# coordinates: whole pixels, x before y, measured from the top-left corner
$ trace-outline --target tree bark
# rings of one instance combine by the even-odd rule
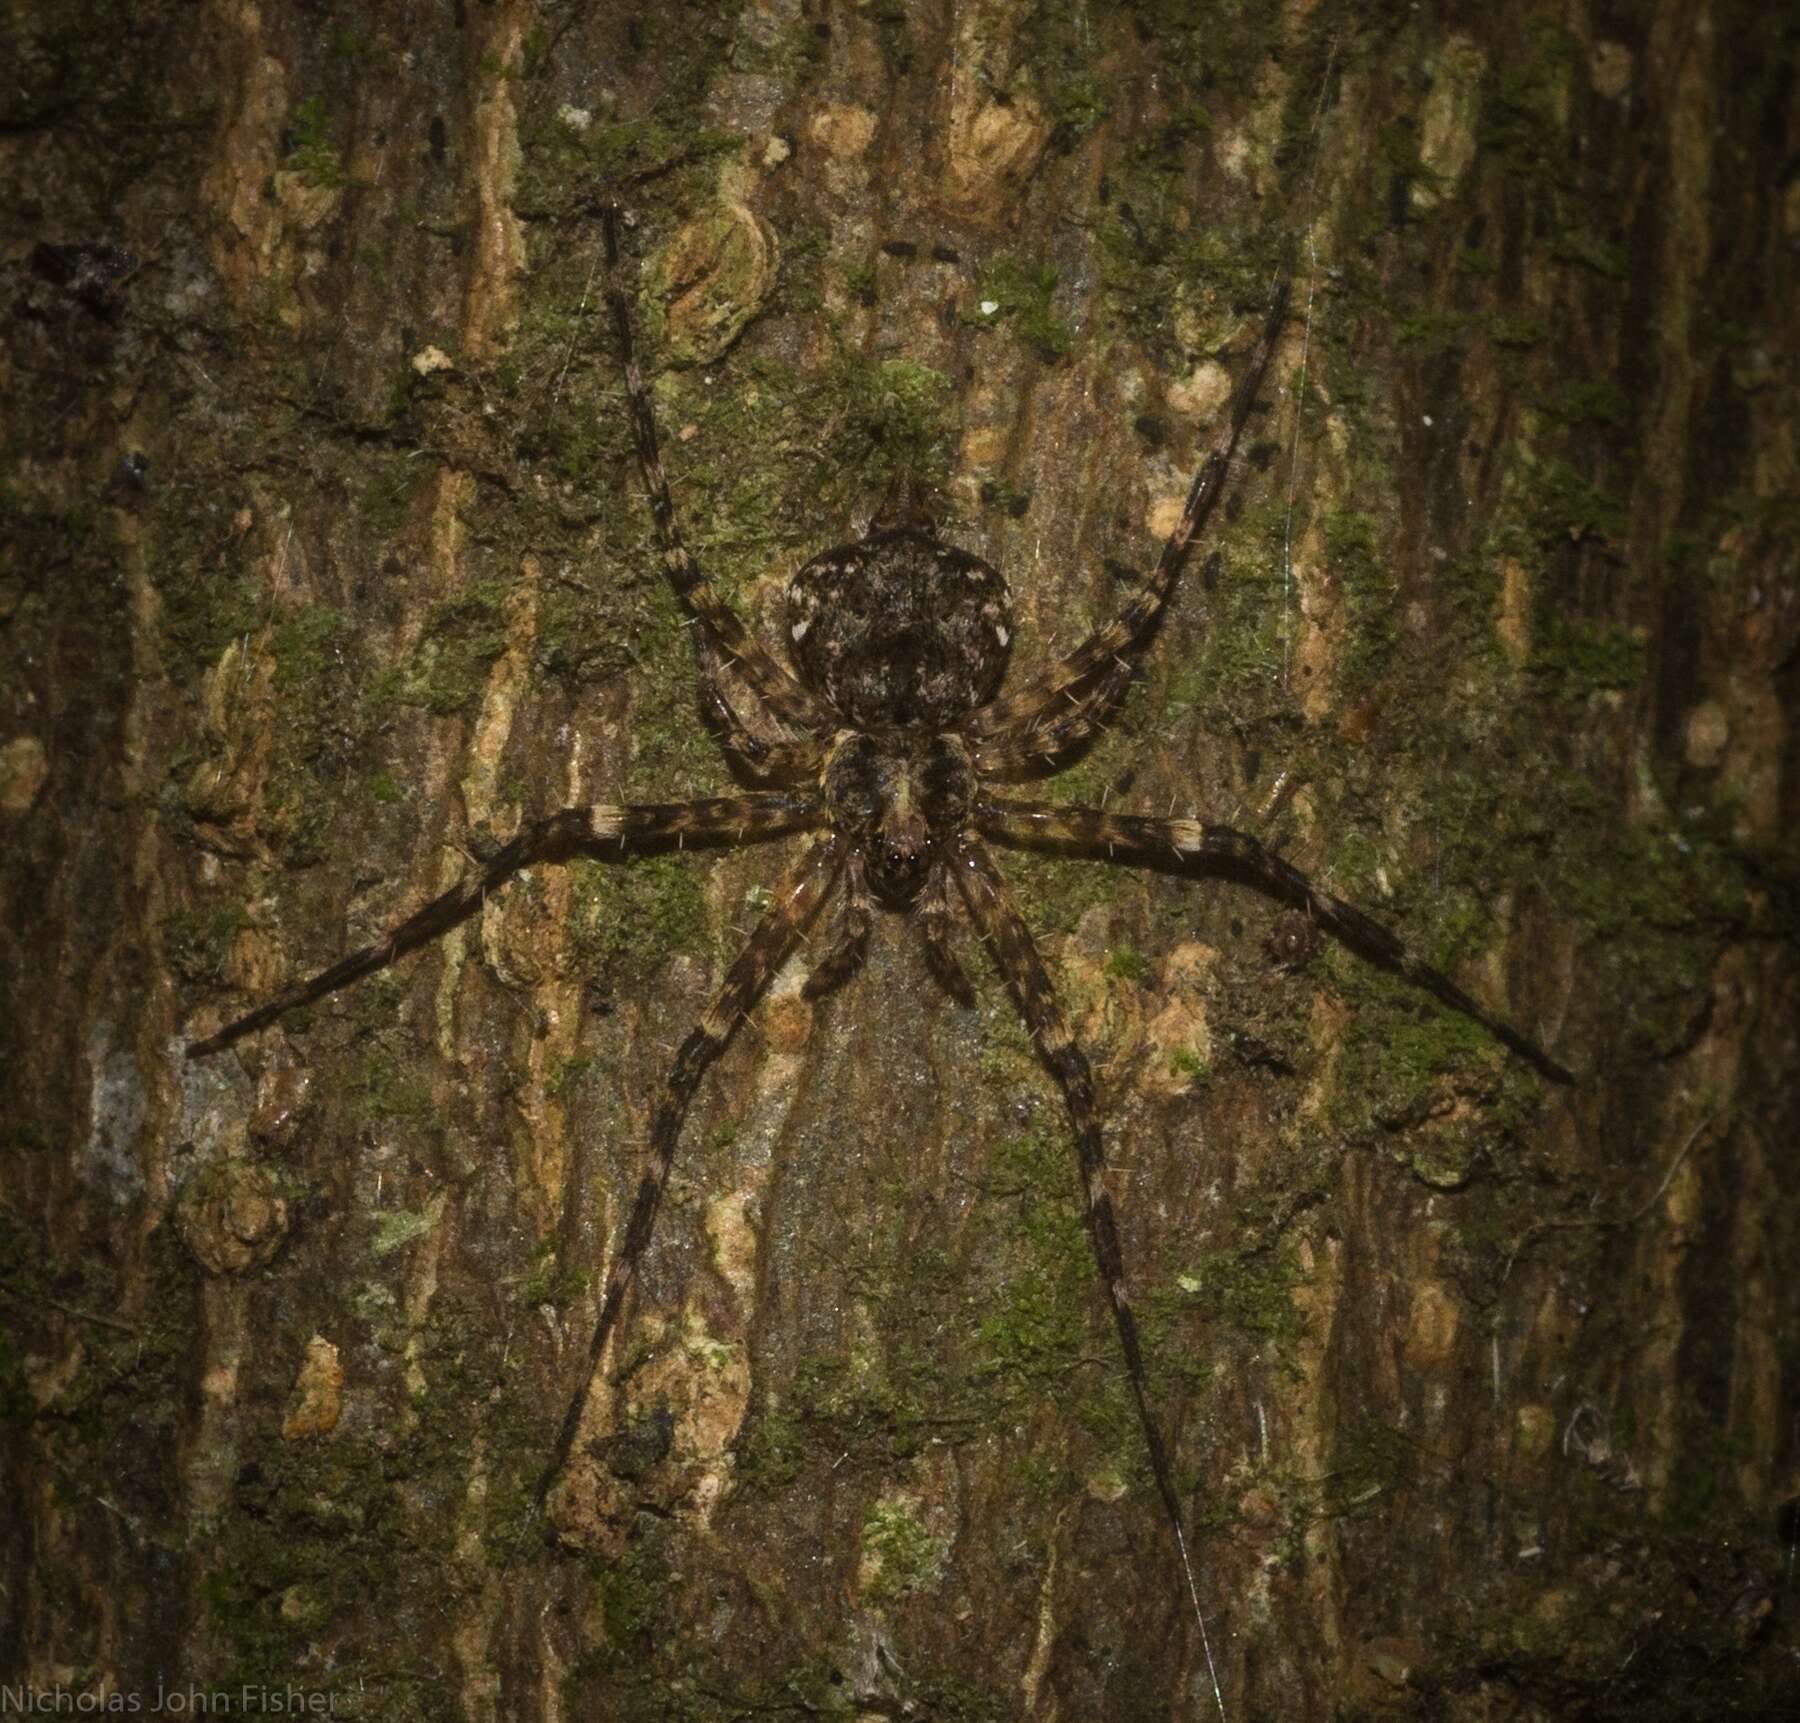
[[[1173,1453],[1230,1718],[1773,1717],[1800,1703],[1792,1550],[1800,1528],[1795,1060],[1796,262],[1800,231],[1794,25],[1743,4],[1475,7],[942,4],[104,4],[12,8],[6,30],[0,813],[6,995],[0,1213],[0,1678],[48,1694],[285,1693],[373,1718],[1207,1718],[1219,1710],[1082,1229],[1068,1123],[1000,978],[962,924],[974,1009],[934,985],[904,919],[881,916],[864,973],[816,1006],[791,965],[700,1090],[655,1241],[545,1523],[531,1509],[641,1170],[652,1101],[792,848],[535,868],[433,948],[203,1064],[182,1047],[394,923],[535,817],[573,803],[715,795],[732,779],[699,711],[685,619],[662,581],[600,284],[599,197],[627,205],[640,330],[678,509],[703,567],[778,644],[787,576],[910,487],[1013,585],[1015,689],[1126,600],[1153,562],[1281,275],[1293,304],[1237,469],[1116,725],[1042,795],[1237,824],[1375,915],[1576,1074],[1548,1084],[1483,1033],[1231,881],[1008,853],[1001,858],[1097,1077],[1154,1411]]]

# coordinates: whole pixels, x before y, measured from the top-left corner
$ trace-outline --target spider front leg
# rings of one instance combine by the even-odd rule
[[[697,619],[706,639],[744,680],[775,717],[819,736],[830,730],[831,719],[818,700],[767,652],[701,570],[683,542],[660,455],[654,412],[635,352],[630,295],[626,286],[619,232],[619,207],[609,202],[601,210],[606,262],[606,294],[614,323],[632,420],[637,457],[663,555],[664,568],[680,599]]]
[[[740,1024],[799,941],[831,889],[842,863],[843,844],[834,834],[817,840],[777,887],[772,900],[699,1025],[683,1041],[655,1109],[650,1132],[649,1163],[639,1181],[628,1223],[610,1272],[588,1352],[587,1369],[567,1411],[553,1452],[537,1486],[534,1500],[540,1508],[553,1481],[565,1465],[580,1428],[594,1376],[650,1239],[689,1104],[702,1075],[725,1049]]]
[[[204,1039],[188,1044],[186,1058],[204,1059],[286,1014],[382,969],[406,953],[430,943],[473,914],[491,892],[525,868],[544,862],[561,862],[583,853],[611,861],[677,845],[750,842],[804,830],[818,823],[820,809],[816,796],[771,793],[699,800],[681,804],[596,804],[569,808],[529,823],[480,869],[385,934]]]
[[[1189,544],[1211,513],[1252,410],[1286,312],[1290,283],[1284,278],[1228,414],[1192,482],[1180,518],[1163,545],[1151,577],[1118,617],[1093,633],[1034,684],[1015,695],[999,698],[972,714],[963,726],[979,771],[995,775],[1024,776],[1017,764],[1035,756],[1045,761],[1037,770],[1047,770],[1049,758],[1073,744],[1066,734],[1049,749],[1041,734],[1047,727],[1067,727],[1071,708],[1080,708],[1090,729],[1120,697],[1170,598]]]
[[[1087,1230],[1095,1261],[1110,1303],[1151,1467],[1180,1555],[1221,1717],[1224,1710],[1167,1451],[1150,1407],[1138,1330],[1129,1298],[1112,1199],[1104,1183],[1106,1168],[1098,1111],[1089,1062],[1074,1038],[1028,929],[1012,902],[1005,881],[986,846],[972,833],[962,835],[954,864],[958,886],[976,925],[991,948],[1042,1056],[1061,1088],[1075,1135]]]
[[[1239,880],[1303,911],[1359,955],[1421,988],[1479,1025],[1546,1078],[1567,1084],[1573,1075],[1522,1032],[1488,1012],[1446,976],[1420,960],[1397,935],[1358,908],[1324,890],[1249,835],[1229,827],[1194,820],[1110,814],[1096,809],[1039,803],[989,801],[974,809],[975,825],[990,838],[1009,845],[1052,849],[1174,871],[1199,866]]]

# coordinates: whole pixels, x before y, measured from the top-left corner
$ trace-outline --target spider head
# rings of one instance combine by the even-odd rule
[[[823,791],[833,826],[861,851],[870,889],[886,906],[904,908],[915,902],[944,846],[965,823],[974,782],[966,745],[955,735],[883,737],[849,730],[838,737],[823,769]]]

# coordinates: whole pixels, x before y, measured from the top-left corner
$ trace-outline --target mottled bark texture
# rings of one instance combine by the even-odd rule
[[[1153,0],[660,3],[16,0],[3,25],[0,682],[4,1153],[0,1216],[0,1676],[65,1693],[286,1683],[367,1718],[1203,1718],[1213,1700],[1078,1214],[1069,1128],[989,960],[958,934],[979,998],[954,1006],[890,916],[858,981],[815,1007],[792,966],[700,1090],[647,1264],[545,1528],[528,1515],[644,1158],[650,1103],[792,847],[535,868],[428,952],[198,1066],[182,1044],[364,941],[557,806],[728,791],[695,695],[688,633],[659,573],[598,280],[597,193],[623,188],[648,367],[689,543],[748,616],[778,628],[786,574],[894,499],[935,493],[957,540],[1010,575],[1017,679],[1117,606],[1152,562],[1286,258],[1295,303],[1232,491],[1113,730],[1044,794],[1235,823],[1373,913],[1578,1073],[1566,1090],[1238,886],[1062,859],[1004,859],[1096,1074],[1154,1399],[1176,1461],[1232,1718],[1648,1719],[1788,1715],[1796,1701],[1795,855],[1797,78],[1787,8],[1703,0],[1434,7]]]

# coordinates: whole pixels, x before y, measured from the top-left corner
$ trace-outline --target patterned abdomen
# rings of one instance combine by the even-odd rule
[[[1010,638],[1010,597],[1003,577],[990,564],[916,529],[898,528],[829,550],[802,566],[788,585],[789,639],[796,668],[803,682],[822,692],[849,727],[876,731],[907,727],[939,732],[996,695],[1003,677]]]

